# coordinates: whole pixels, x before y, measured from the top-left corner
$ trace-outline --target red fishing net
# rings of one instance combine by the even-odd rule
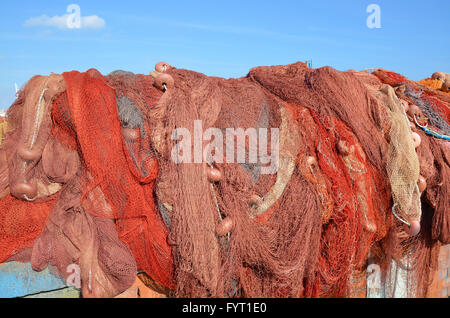
[[[121,127],[118,116],[115,92],[98,72],[91,70],[84,74],[75,72],[63,74],[67,87],[68,105],[84,162],[92,178],[83,191],[83,199],[87,196],[89,192],[97,188],[103,192],[111,210],[107,216],[115,220],[120,239],[132,250],[140,269],[144,270],[157,282],[168,287],[172,287],[171,278],[172,261],[170,250],[167,243],[167,231],[160,216],[157,212],[153,196],[153,188],[158,169],[156,161],[149,158],[150,164],[145,163],[148,170],[144,176],[131,161],[122,136]],[[105,217],[105,215],[99,215],[99,210],[88,210],[90,214]],[[141,152],[143,156],[149,157],[148,149],[144,148]],[[141,85],[147,84],[141,80]]]
[[[1,224],[5,229],[5,239],[15,236],[16,240],[5,252],[2,247],[1,260],[6,259],[20,248],[29,247],[35,238],[40,235],[50,209],[53,210],[43,233],[34,244],[31,262],[35,269],[43,269],[49,264],[56,265],[61,276],[67,277],[67,266],[73,263],[79,263],[84,274],[93,273],[94,278],[82,277],[90,286],[84,295],[103,296],[114,296],[132,285],[136,277],[136,259],[139,269],[145,271],[157,282],[168,287],[173,287],[171,271],[172,267],[171,253],[166,240],[167,230],[157,212],[153,197],[153,188],[158,169],[156,160],[151,156],[148,142],[137,140],[133,142],[146,145],[139,152],[145,174],[141,173],[133,162],[124,141],[118,115],[115,92],[97,71],[92,70],[82,74],[75,72],[63,74],[67,90],[55,100],[53,109],[46,110],[49,116],[51,112],[53,123],[52,131],[38,134],[43,139],[49,139],[35,169],[31,169],[40,179],[48,179],[63,184],[61,196],[56,204],[54,200],[44,204],[22,202],[15,199],[2,200],[2,216],[6,222]],[[12,133],[5,145],[12,165],[21,159],[14,154],[16,147],[8,144],[26,129],[14,128],[14,118],[19,117],[18,124],[22,119],[16,106],[11,108]],[[25,212],[30,212],[37,210],[31,217],[25,219]],[[31,105],[36,104],[36,98],[28,97]],[[150,85],[145,80],[141,80],[140,85]],[[14,223],[9,222],[11,217],[15,217]],[[133,256],[127,252],[128,248],[133,252]],[[11,204],[11,200],[15,200],[18,204]],[[35,112],[30,111],[32,118]],[[10,179],[14,180],[10,171]],[[115,221],[111,224],[107,219]]]

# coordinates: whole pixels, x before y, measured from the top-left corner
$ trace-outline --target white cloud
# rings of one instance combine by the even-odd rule
[[[68,23],[70,16],[69,14],[65,14],[61,16],[56,16],[50,17],[46,15],[43,15],[39,17],[31,18],[26,21],[24,25],[28,27],[44,26],[51,27],[55,27],[64,30],[70,30],[69,23]],[[106,26],[105,20],[101,18],[96,15],[81,17],[81,22],[80,29],[100,29]]]

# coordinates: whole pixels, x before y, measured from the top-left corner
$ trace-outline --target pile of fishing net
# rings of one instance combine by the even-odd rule
[[[129,288],[136,281],[137,269],[150,272],[153,278],[168,287],[173,287],[171,279],[172,260],[166,238],[167,231],[157,212],[153,196],[154,181],[158,170],[157,163],[152,155],[148,141],[147,122],[142,121],[143,136],[137,136],[131,142],[123,137],[123,131],[130,128],[122,128],[116,98],[127,99],[127,94],[136,101],[133,106],[144,114],[146,104],[155,102],[158,92],[154,89],[146,89],[151,85],[146,78],[137,76],[134,85],[139,85],[145,94],[137,97],[133,95],[133,89],[126,93],[113,89],[102,75],[94,70],[81,74],[77,72],[65,73],[56,84],[58,92],[52,102],[29,95],[44,90],[47,79],[43,77],[32,78],[8,112],[9,134],[3,146],[8,169],[4,175],[9,178],[10,194],[0,202],[2,219],[0,229],[2,238],[1,253],[2,259],[27,248],[32,250],[22,252],[20,257],[31,261],[34,270],[41,270],[48,265],[55,266],[59,275],[66,279],[71,273],[66,270],[72,264],[80,265],[83,296],[106,297],[114,296]],[[38,136],[31,148],[33,136]],[[27,202],[18,200],[14,197],[23,199],[24,195]],[[24,185],[35,185],[29,190]],[[139,166],[134,163],[139,158]]]
[[[450,149],[448,141],[430,135],[408,120],[418,121],[443,136],[448,135],[450,109],[447,95],[418,85],[397,74],[382,70],[374,72],[340,72],[328,67],[313,69],[302,64],[253,68],[245,78],[226,80],[176,68],[161,62],[149,76],[117,71],[105,77],[94,69],[83,73],[73,72],[31,79],[8,111],[8,133],[1,147],[0,191],[4,191],[0,204],[0,262],[8,260],[30,261],[36,271],[52,265],[60,276],[68,278],[67,268],[71,263],[80,265],[82,292],[85,297],[111,297],[122,293],[135,283],[138,271],[146,284],[159,291],[175,297],[350,297],[360,295],[365,285],[365,271],[370,262],[380,263],[387,285],[393,262],[399,264],[406,258],[411,285],[408,290],[410,296],[427,296],[437,262],[440,245],[449,243]],[[243,160],[239,160],[238,137],[224,138],[230,128],[244,132],[254,129],[267,133],[267,143],[262,146],[249,134],[246,139]],[[213,132],[210,136],[192,144],[183,139],[185,146],[180,154],[176,132],[181,128],[191,132],[192,137]],[[174,161],[174,151],[183,158],[195,157],[199,150],[206,158],[181,163]],[[275,165],[274,173],[266,173],[269,165]]]
[[[435,90],[441,90],[443,85],[443,83],[442,81],[430,78],[426,78],[426,79],[419,81],[418,83],[428,87]]]
[[[439,90],[446,93],[450,93],[450,73],[436,72],[432,74],[432,77],[419,82],[419,83],[432,88],[436,90]]]

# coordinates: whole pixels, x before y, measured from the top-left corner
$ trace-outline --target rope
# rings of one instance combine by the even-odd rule
[[[410,223],[409,223],[400,217],[396,214],[395,209],[396,204],[394,204],[394,206],[392,208],[392,212],[395,217],[400,221],[410,227],[411,226]]]
[[[425,126],[420,125],[417,120],[416,115],[414,115],[414,120],[416,125],[422,129],[427,135],[430,135],[437,138],[445,140],[450,140],[450,136],[439,134],[439,133],[428,128],[428,124]]]
[[[33,135],[30,147],[30,149],[31,151],[33,147],[37,137],[37,132],[39,124],[39,119],[41,108],[42,99],[44,94],[48,89],[49,88],[45,88],[41,93],[37,106],[37,108],[35,116],[34,128]]]
[[[40,95],[38,102],[36,111],[35,116],[34,126],[33,130],[33,134],[31,142],[29,149],[32,150],[36,141],[37,135],[39,128],[39,118],[41,113],[42,101],[44,94],[48,89],[49,88],[44,88]],[[36,197],[31,199],[25,194],[24,193],[23,197],[26,201],[30,202],[34,202],[37,198],[37,195]],[[23,171],[25,170],[28,164],[28,162],[24,162]],[[46,82],[44,87],[46,86],[47,82]]]
[[[37,195],[36,197],[32,199],[28,198],[29,197],[25,194],[22,196],[24,197],[26,201],[30,202],[34,202],[37,198]]]
[[[48,89],[49,88],[44,88],[43,90],[40,95],[37,105],[37,107],[35,115],[35,119],[34,123],[33,134],[31,142],[29,149],[32,150],[37,137],[37,132],[39,128],[39,120],[41,109],[41,105],[44,94]],[[24,172],[28,166],[28,162],[24,161],[22,171]],[[27,198],[24,198],[28,201],[32,201]],[[43,85],[46,86],[47,82]]]

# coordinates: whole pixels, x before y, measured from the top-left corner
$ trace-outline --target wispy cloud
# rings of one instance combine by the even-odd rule
[[[370,43],[359,43],[352,40],[353,36],[350,32],[347,36],[339,39],[330,30],[311,27],[311,31],[301,35],[296,34],[282,33],[261,28],[256,28],[240,27],[228,25],[217,26],[204,24],[187,23],[175,21],[159,19],[155,18],[150,21],[160,23],[171,27],[198,30],[202,31],[215,32],[266,38],[279,39],[290,41],[303,42],[317,43],[317,42],[335,46],[342,46],[363,49],[369,49],[390,50],[392,47]],[[325,35],[318,31],[328,31]]]
[[[54,27],[63,30],[71,30],[70,26],[68,22],[71,16],[70,14],[65,14],[60,16],[56,15],[57,16],[50,17],[46,15],[42,15],[38,17],[34,17],[29,19],[25,22],[24,26],[31,27],[43,26],[50,27]],[[81,23],[79,29],[99,29],[104,28],[106,24],[104,19],[99,17],[95,15],[80,17],[80,21]]]
[[[224,25],[216,25],[193,23],[184,22],[165,19],[162,19],[158,17],[145,17],[133,15],[128,15],[127,18],[135,22],[156,24],[160,26],[164,25],[170,27],[184,29],[189,29],[208,32],[217,33],[232,34],[240,36],[248,36],[264,38],[268,38],[299,41],[301,42],[308,41],[316,41],[335,44],[341,44],[338,40],[329,37],[310,35],[299,35],[286,33],[282,33],[261,28],[256,28],[240,26]]]

